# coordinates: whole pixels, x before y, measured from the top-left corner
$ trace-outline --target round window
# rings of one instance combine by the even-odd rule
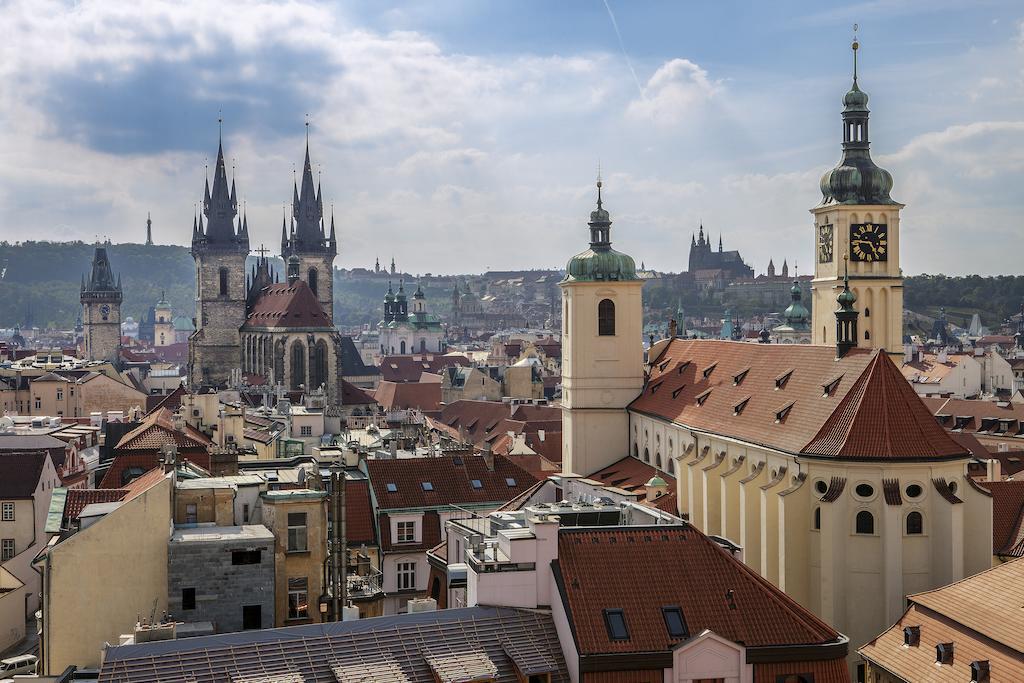
[[[956,494],[958,487],[956,482],[955,481],[951,481],[948,485],[949,489],[951,493]]]
[[[917,484],[911,484],[906,487],[905,492],[908,498],[914,499],[919,498],[923,494],[923,490],[921,486]]]
[[[869,484],[863,483],[857,485],[855,489],[856,495],[862,498],[868,498],[872,497],[874,493],[874,488]]]
[[[829,487],[824,480],[818,480],[815,484],[815,489],[818,494],[824,495]]]

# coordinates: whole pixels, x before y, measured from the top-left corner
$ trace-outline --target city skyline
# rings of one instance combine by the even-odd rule
[[[278,243],[281,206],[291,198],[292,169],[300,170],[308,115],[313,163],[322,173],[325,209],[333,202],[339,233],[338,268],[371,267],[377,255],[410,272],[452,273],[493,269],[559,267],[585,243],[597,164],[602,165],[615,243],[652,269],[683,271],[691,235],[699,226],[744,256],[758,273],[785,258],[810,274],[814,241],[809,209],[819,201],[818,178],[839,159],[841,99],[851,77],[852,24],[860,23],[861,86],[871,96],[873,157],[894,175],[893,199],[904,203],[904,270],[908,273],[1013,273],[1024,175],[1024,124],[1015,105],[1024,99],[1024,19],[1012,3],[981,3],[963,11],[952,3],[863,3],[822,11],[807,2],[740,11],[650,3],[634,5],[609,1],[555,7],[529,2],[510,7],[464,3],[409,3],[383,10],[370,3],[340,6],[298,3],[211,7],[141,2],[129,6],[12,3],[0,11],[0,25],[10,37],[3,54],[0,217],[5,239],[144,241],[146,214],[152,212],[155,242],[188,244],[191,213],[202,196],[205,164],[214,165],[219,117],[254,245]],[[501,256],[483,250],[501,243]]]

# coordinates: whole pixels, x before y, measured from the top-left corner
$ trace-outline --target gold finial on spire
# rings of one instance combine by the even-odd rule
[[[851,47],[853,52],[854,68],[853,79],[855,84],[857,81],[857,52],[859,48],[859,41],[857,37],[857,32],[860,26],[856,22],[853,26],[854,35]]]

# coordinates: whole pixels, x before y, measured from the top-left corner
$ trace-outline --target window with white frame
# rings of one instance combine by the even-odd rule
[[[416,587],[416,562],[398,562],[396,568],[397,590],[414,590]]]
[[[0,542],[0,562],[5,562],[11,559],[15,556],[15,539],[2,539]]]
[[[288,579],[288,619],[303,619],[309,617],[308,608],[308,579],[305,577]]]
[[[415,542],[415,521],[401,521],[396,523],[396,543],[411,543]]]
[[[2,513],[0,513],[0,520],[7,522],[11,521],[15,521],[15,502],[3,502],[0,506]]]

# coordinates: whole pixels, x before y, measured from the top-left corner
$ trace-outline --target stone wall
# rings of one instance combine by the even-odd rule
[[[178,620],[188,622],[210,621],[218,634],[243,630],[243,606],[259,605],[261,610],[261,628],[269,628],[275,625],[274,602],[274,548],[272,539],[248,539],[244,538],[211,541],[170,541],[168,553],[168,611]],[[260,564],[233,564],[233,551],[256,550],[260,552]],[[182,605],[183,589],[195,588],[195,609],[185,610]]]
[[[205,249],[201,251],[194,251],[197,267],[197,291],[196,332],[190,340],[189,381],[193,384],[227,382],[232,369],[241,367],[241,358],[239,329],[245,321],[245,262],[247,250],[223,250]],[[222,268],[227,269],[227,295],[220,294],[220,272]]]

